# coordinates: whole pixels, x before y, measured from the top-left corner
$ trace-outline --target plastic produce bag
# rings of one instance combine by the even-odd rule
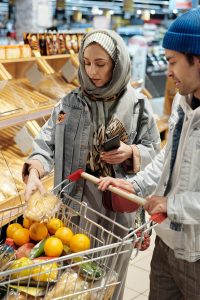
[[[39,192],[35,192],[30,198],[27,204],[27,205],[26,209],[24,213],[24,217],[39,222],[48,222],[48,221],[51,217],[55,215],[55,214],[58,210],[60,206],[61,202],[56,196],[50,193],[46,193],[42,196]]]
[[[55,298],[62,297],[78,292],[82,292],[87,289],[89,288],[89,283],[80,278],[77,273],[73,271],[70,269],[63,273],[62,275],[52,290],[49,291],[44,298],[44,300],[51,300]],[[84,292],[86,293],[81,293],[80,295],[76,295],[69,297],[66,298],[69,300],[88,300],[90,299],[89,292]]]

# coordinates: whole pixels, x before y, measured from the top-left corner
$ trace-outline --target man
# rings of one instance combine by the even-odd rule
[[[200,9],[193,9],[175,19],[164,36],[163,45],[168,63],[168,76],[172,78],[179,92],[175,97],[169,122],[169,132],[168,141],[165,147],[147,167],[128,182],[121,179],[104,178],[100,179],[99,189],[104,190],[110,184],[147,197],[147,202],[144,207],[151,215],[157,213],[167,213],[167,219],[156,227],[156,238],[154,251],[151,264],[149,300],[195,300],[200,299]]]

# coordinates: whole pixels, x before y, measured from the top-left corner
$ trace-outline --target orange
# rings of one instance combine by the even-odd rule
[[[25,228],[21,228],[17,230],[16,230],[13,235],[13,239],[15,244],[19,246],[21,246],[29,242],[30,241],[29,230]]]
[[[46,227],[44,223],[40,223],[36,222],[32,224],[29,229],[31,239],[35,241],[39,241],[47,237],[48,233],[47,227]]]
[[[49,233],[54,234],[55,234],[55,233],[61,226],[62,228],[64,224],[63,223],[60,219],[56,218],[52,218],[47,224],[47,228],[49,232]]]
[[[22,225],[18,223],[13,223],[9,225],[8,226],[6,232],[8,238],[14,239],[13,238],[14,232],[19,229],[22,228]]]
[[[61,240],[56,237],[49,237],[45,242],[44,247],[44,251],[47,256],[58,257],[62,254],[63,250],[63,244]]]
[[[31,228],[30,227],[34,222],[34,221],[29,219],[25,217],[23,220],[23,227],[27,229]]]
[[[67,227],[61,227],[55,232],[55,236],[61,240],[63,244],[68,245],[69,245],[70,241],[74,234],[73,233],[71,229]]]
[[[90,249],[90,239],[84,234],[76,234],[71,238],[70,243],[70,245],[69,245],[72,252],[78,252]]]

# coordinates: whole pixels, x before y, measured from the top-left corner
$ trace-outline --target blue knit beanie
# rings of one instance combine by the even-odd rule
[[[171,25],[168,30],[165,34],[163,41],[163,48],[189,54],[200,55],[200,9],[192,9],[177,18]]]

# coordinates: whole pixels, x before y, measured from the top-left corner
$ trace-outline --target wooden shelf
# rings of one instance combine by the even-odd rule
[[[42,107],[39,109],[32,110],[28,112],[23,111],[23,112],[5,116],[0,116],[0,129],[7,127],[13,126],[18,124],[24,122],[40,118],[51,114],[53,107],[53,105],[49,105],[51,106]]]
[[[0,60],[0,63],[4,63],[2,64],[7,63],[12,63],[25,62],[34,61],[38,59],[35,57],[29,57],[27,58],[22,58],[14,59],[10,59]]]
[[[32,57],[26,58],[8,59],[0,60],[0,63],[13,63],[24,62],[35,61],[39,58],[48,59],[46,60],[61,59],[69,58],[73,55],[69,54],[64,54],[60,55],[56,55],[48,56]]]
[[[58,94],[65,94],[74,87],[71,83],[69,88],[59,72],[62,67],[71,57],[76,64],[77,56],[76,54],[76,59],[70,54],[62,54],[64,55],[42,56],[25,58],[0,60],[0,64],[1,96],[6,103],[7,104],[12,104],[5,109],[10,110],[10,114],[0,114],[0,133],[2,136],[2,140],[6,135],[6,131],[11,131],[9,127],[18,125],[23,127],[25,122],[38,119],[41,123],[40,126],[42,126],[43,120],[42,118],[50,115],[57,100],[59,101]],[[0,227],[6,224],[23,214],[24,204],[24,194],[22,190],[23,184],[20,187],[20,194],[9,197],[10,194],[5,194],[6,199],[0,202]],[[50,176],[46,177],[42,180],[44,185],[47,190],[51,190],[53,186],[53,174]],[[6,143],[5,152],[10,150]],[[22,157],[18,155],[19,160],[23,159],[25,155]],[[13,147],[17,145],[15,141],[13,143]],[[21,168],[20,163],[16,168]],[[48,93],[50,88],[50,96]],[[51,88],[48,87],[48,82]]]
[[[62,55],[58,55],[44,56],[40,56],[43,58],[48,60],[59,59],[64,59],[69,58],[73,55],[69,54],[60,54]]]

